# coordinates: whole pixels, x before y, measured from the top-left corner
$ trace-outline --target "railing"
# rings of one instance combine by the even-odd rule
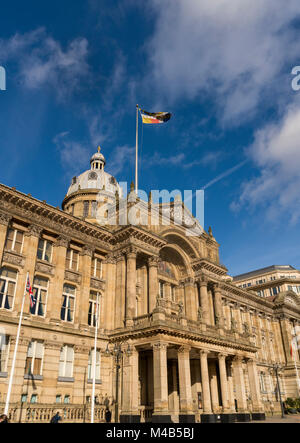
[[[90,406],[76,405],[53,404],[49,405],[43,404],[25,404],[11,405],[9,412],[9,418],[10,422],[15,423],[21,422],[22,423],[49,423],[52,417],[58,412],[62,418],[62,423],[79,423],[90,422],[91,418],[91,413]],[[95,406],[94,417],[95,423],[105,422],[105,405]],[[4,404],[0,404],[0,411],[4,410]]]

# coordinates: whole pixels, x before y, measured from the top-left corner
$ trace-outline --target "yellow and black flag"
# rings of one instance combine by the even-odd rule
[[[143,123],[146,124],[160,124],[168,122],[171,119],[172,115],[172,114],[166,112],[152,113],[145,111],[146,110],[141,110],[141,114]]]

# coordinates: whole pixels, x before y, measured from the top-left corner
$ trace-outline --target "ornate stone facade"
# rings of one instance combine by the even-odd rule
[[[214,422],[218,414],[223,421],[248,420],[252,414],[257,418],[262,418],[273,409],[280,410],[278,385],[273,369],[276,362],[281,365],[280,388],[283,398],[299,396],[296,374],[300,369],[298,349],[291,356],[290,345],[294,332],[300,323],[300,304],[297,294],[282,294],[277,302],[259,297],[255,293],[233,284],[224,265],[219,262],[219,246],[210,231],[193,238],[186,237],[184,227],[177,224],[148,226],[98,226],[71,214],[68,205],[68,213],[0,184],[0,232],[1,288],[0,322],[2,338],[0,378],[0,402],[5,402],[18,322],[27,272],[33,284],[37,307],[33,311],[26,300],[11,401],[12,418],[20,416],[15,412],[20,408],[25,411],[24,420],[30,421],[31,411],[41,418],[41,410],[50,411],[51,407],[74,412],[74,420],[82,420],[91,397],[91,353],[94,341],[95,296],[100,293],[100,305],[96,393],[100,420],[107,403],[112,409],[114,418],[122,421],[183,422]],[[17,232],[22,241],[21,248],[17,253],[7,241],[9,232]],[[83,189],[67,197],[68,203],[73,197],[79,206],[80,198],[85,199]]]

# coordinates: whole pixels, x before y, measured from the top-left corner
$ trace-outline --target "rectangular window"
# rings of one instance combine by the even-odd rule
[[[11,310],[13,306],[13,303],[15,294],[17,278],[17,271],[5,267],[0,270],[0,309],[4,309]]]
[[[43,260],[48,262],[51,263],[52,257],[52,250],[53,248],[52,243],[47,240],[40,239],[38,246],[37,258],[40,260]]]
[[[16,229],[9,229],[7,234],[6,245],[6,249],[13,251],[17,253],[21,253],[22,252],[23,240],[24,235],[23,232]]]
[[[25,370],[25,374],[38,376],[42,375],[42,365],[44,350],[44,346],[42,342],[40,342],[33,340],[29,345],[27,353],[26,363]]]
[[[95,355],[94,350],[91,350],[89,354],[88,369],[88,378],[89,380],[93,379],[93,369],[94,355]],[[96,380],[100,380],[100,353],[98,349],[97,348],[96,355]]]
[[[32,394],[30,402],[32,404],[36,404],[37,402],[37,395],[36,394]]]
[[[83,217],[85,218],[88,217],[89,213],[89,201],[84,201]]]
[[[35,277],[34,280],[33,291],[33,295],[35,302],[34,306],[30,308],[30,313],[33,315],[43,317],[45,316],[46,306],[47,300],[48,284],[48,280],[41,277]]]
[[[70,270],[77,271],[78,271],[79,256],[79,252],[72,249],[68,249],[67,251],[66,262],[66,268]]]
[[[159,294],[160,298],[164,298],[164,284],[163,282],[159,282]]]
[[[76,288],[70,285],[65,284],[64,287],[63,292],[63,296],[61,312],[61,320],[67,322],[73,322],[74,318],[75,300],[76,292]]]
[[[95,257],[92,261],[91,276],[96,278],[101,279],[102,277],[102,260],[99,258]]]
[[[56,404],[57,404],[61,403],[62,399],[62,396],[60,395],[56,395]]]
[[[4,373],[7,372],[7,366],[9,351],[9,336],[8,336],[4,334],[0,334],[0,372]]]
[[[70,404],[70,396],[69,395],[65,395],[64,400],[64,404]]]
[[[94,218],[96,218],[97,214],[97,201],[92,201],[91,217],[92,216]]]
[[[171,285],[171,299],[174,303],[175,301],[175,286],[173,285]]]
[[[97,297],[97,293],[92,291],[90,293],[89,305],[88,320],[88,322],[89,326],[96,327],[96,313]],[[100,296],[98,299],[98,320],[99,318],[99,312]]]
[[[66,377],[71,378],[73,375],[73,369],[74,351],[73,347],[65,345],[61,350],[60,356],[59,367],[59,376],[62,377]]]

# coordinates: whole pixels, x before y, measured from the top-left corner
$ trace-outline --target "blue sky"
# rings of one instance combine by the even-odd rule
[[[300,64],[300,42],[299,35],[300,5],[298,0],[289,0],[284,3],[271,0],[207,0],[123,1],[89,0],[40,2],[31,0],[25,2],[12,0],[1,5],[0,26],[0,65],[7,70],[7,91],[0,91],[0,182],[59,207],[73,176],[89,168],[89,158],[100,143],[107,162],[106,170],[115,175],[118,180],[131,182],[134,178],[135,114],[136,102],[149,111],[170,111],[174,116],[166,125],[144,126],[141,154],[140,187],[148,192],[152,189],[199,189],[214,181],[205,191],[205,229],[212,225],[214,236],[221,245],[220,257],[232,275],[274,264],[290,264],[300,268],[299,236],[300,212],[300,92],[292,90],[292,68]]]

